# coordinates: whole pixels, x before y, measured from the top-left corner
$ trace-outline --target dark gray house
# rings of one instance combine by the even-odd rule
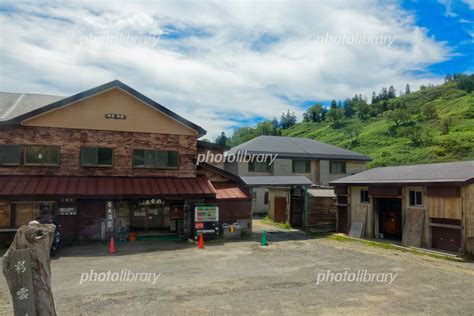
[[[268,214],[273,217],[275,216],[275,206],[284,204],[283,198],[285,198],[288,211],[290,206],[288,188],[295,180],[294,176],[302,176],[308,178],[313,184],[321,186],[328,186],[331,181],[357,173],[367,169],[367,162],[372,159],[361,154],[335,146],[307,138],[271,136],[260,136],[234,147],[227,151],[227,155],[237,155],[242,152],[247,155],[262,154],[277,155],[273,163],[269,161],[257,162],[258,161],[225,163],[225,169],[244,178],[253,183],[253,200],[252,209],[254,214]],[[275,185],[271,186],[267,184],[272,182],[272,177],[278,180],[280,189],[278,193]],[[251,177],[259,177],[261,185],[256,184]],[[285,176],[290,182],[285,186]],[[282,200],[275,202],[275,197]],[[272,186],[272,190],[267,189]],[[289,214],[285,218],[289,219]]]

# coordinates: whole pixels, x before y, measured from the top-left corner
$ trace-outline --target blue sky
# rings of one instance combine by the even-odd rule
[[[454,50],[452,58],[444,62],[434,64],[428,67],[428,71],[435,74],[444,75],[448,73],[457,73],[474,72],[474,62],[473,58],[474,45],[473,41],[474,31],[474,2],[471,1],[472,8],[469,7],[469,2],[459,1],[403,1],[402,6],[406,9],[413,12],[416,18],[416,24],[423,27],[427,28],[428,34],[434,37],[438,41],[445,41]]]
[[[294,1],[167,1],[86,1],[72,0],[67,2],[22,0],[14,2],[0,1],[0,90],[7,91],[69,95],[115,79],[119,79],[183,116],[206,128],[211,139],[223,131],[230,134],[234,128],[279,116],[288,109],[301,116],[305,108],[317,101],[327,104],[331,99],[343,99],[358,93],[368,97],[383,86],[394,85],[397,91],[402,90],[408,82],[414,91],[422,84],[441,83],[446,73],[473,73],[474,0],[422,0]]]

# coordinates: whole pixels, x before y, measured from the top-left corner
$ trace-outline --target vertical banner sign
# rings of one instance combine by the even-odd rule
[[[14,315],[29,315],[31,316],[36,315],[35,306],[35,300],[33,288],[30,253],[28,249],[24,249],[20,250],[12,250],[9,256],[10,263],[11,287],[11,293],[14,311]]]
[[[114,231],[114,217],[113,202],[109,201],[107,201],[106,204],[106,232],[111,233],[115,232]]]

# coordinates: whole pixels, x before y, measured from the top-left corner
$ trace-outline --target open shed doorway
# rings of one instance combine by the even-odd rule
[[[375,198],[376,213],[378,218],[377,222],[378,228],[376,226],[377,238],[401,241],[402,239],[402,200],[398,198]]]

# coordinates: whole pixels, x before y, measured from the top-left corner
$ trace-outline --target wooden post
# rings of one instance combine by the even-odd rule
[[[36,315],[35,306],[34,290],[33,288],[32,275],[31,262],[29,250],[25,249],[21,250],[12,250],[9,255],[9,262],[10,288],[13,303],[14,315]]]
[[[34,224],[27,226],[21,226],[17,231],[14,239],[10,247],[5,254],[2,261],[4,275],[11,292],[15,315],[56,315],[51,286],[50,251],[54,239],[55,225],[51,224]],[[23,273],[17,273],[18,270],[23,271],[23,265],[25,269]],[[29,306],[31,300],[34,302],[34,306]],[[31,279],[30,287],[28,287],[28,279]]]

